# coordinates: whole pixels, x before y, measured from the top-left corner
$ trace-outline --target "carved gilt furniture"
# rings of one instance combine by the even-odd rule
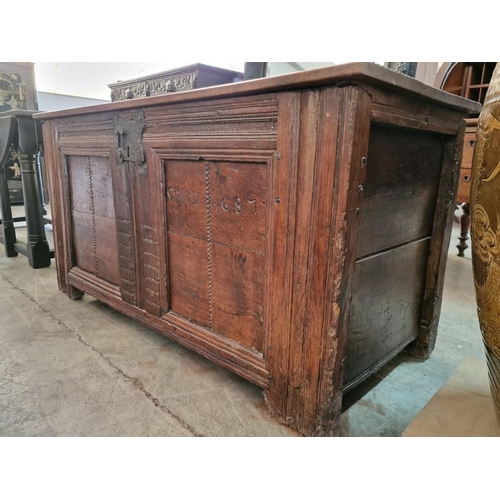
[[[471,233],[472,247],[472,259],[476,296],[478,317],[485,349],[491,392],[496,412],[497,419],[500,425],[500,304],[499,300],[500,284],[500,247],[499,243],[500,229],[500,87],[500,63],[497,63],[492,75],[490,84],[478,122],[477,141],[473,158],[473,175],[471,193],[472,229]]]
[[[199,90],[41,114],[53,209],[59,287],[73,300],[87,293],[262,387],[268,407],[277,419],[309,436],[337,435],[343,393],[366,378],[408,345],[416,356],[427,357],[435,344],[466,116],[480,105],[426,86],[413,79],[371,63],[355,63]]]

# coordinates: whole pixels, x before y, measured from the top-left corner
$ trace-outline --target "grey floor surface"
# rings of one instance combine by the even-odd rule
[[[54,265],[47,269],[32,270],[23,256],[8,259],[0,244],[0,436],[298,436],[294,432],[270,418],[265,407],[262,390],[215,364],[131,320],[87,295],[82,300],[71,301],[58,290]],[[455,224],[447,266],[444,297],[437,344],[430,359],[421,362],[405,354],[399,355],[376,374],[345,396],[342,429],[343,436],[399,436],[448,378],[464,357],[485,358],[475,308],[470,252],[463,258],[456,256],[458,228]]]

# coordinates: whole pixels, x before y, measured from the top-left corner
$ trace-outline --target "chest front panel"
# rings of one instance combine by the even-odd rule
[[[278,111],[278,96],[261,96],[244,99],[174,106],[101,117],[99,124],[90,120],[65,120],[59,125],[58,134],[61,168],[67,180],[67,207],[71,245],[69,279],[79,284],[82,279],[100,283],[122,300],[192,336],[194,342],[207,341],[228,349],[247,350],[250,357],[263,356],[267,327],[267,297],[273,278],[268,250],[281,227],[270,233],[269,219],[283,206],[271,200],[271,186],[277,184],[276,176],[287,176],[288,165],[284,164],[278,173],[276,160]],[[284,184],[285,195],[277,198],[286,203],[288,194]],[[286,148],[297,148],[293,142],[286,141]]]
[[[237,341],[261,351],[264,327],[265,243],[266,236],[268,167],[262,164],[207,161],[173,161],[165,161],[167,212],[167,243],[169,270],[170,310]]]

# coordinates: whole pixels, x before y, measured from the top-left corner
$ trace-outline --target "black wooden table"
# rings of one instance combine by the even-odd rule
[[[43,194],[41,185],[40,158],[42,143],[41,125],[31,117],[37,111],[14,110],[0,113],[0,198],[1,222],[0,243],[4,244],[6,257],[15,257],[20,253],[28,258],[30,266],[34,268],[49,267],[54,252],[50,250],[44,229]],[[6,173],[6,163],[13,146],[19,161],[25,211],[25,217],[13,219]],[[14,223],[20,220],[25,220],[27,229],[27,239],[25,243],[17,241]]]

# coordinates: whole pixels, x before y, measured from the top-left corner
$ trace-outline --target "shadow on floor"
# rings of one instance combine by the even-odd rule
[[[352,406],[357,403],[368,393],[387,377],[394,370],[404,363],[421,363],[426,361],[425,359],[417,358],[405,352],[402,352],[389,361],[385,366],[365,380],[351,389],[343,395],[342,408],[342,414]]]

